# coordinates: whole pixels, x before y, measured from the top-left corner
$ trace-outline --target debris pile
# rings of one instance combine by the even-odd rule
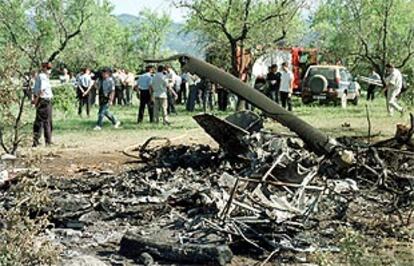
[[[342,161],[346,166],[337,163],[337,157],[319,156],[308,150],[302,141],[295,137],[282,137],[265,131],[251,132],[239,127],[240,132],[247,131],[231,141],[244,153],[232,154],[204,145],[172,145],[166,140],[152,138],[139,149],[140,165],[136,168],[116,177],[111,173],[87,173],[81,178],[66,179],[50,178],[41,187],[48,190],[52,202],[32,215],[49,214],[49,220],[52,224],[47,233],[48,237],[62,246],[67,257],[82,253],[93,254],[112,264],[121,263],[127,259],[148,265],[159,263],[209,264],[225,265],[232,261],[234,254],[269,261],[277,256],[280,261],[301,262],[296,254],[301,253],[306,254],[321,251],[339,252],[337,237],[338,228],[349,227],[373,236],[412,240],[413,236],[402,230],[412,223],[414,208],[414,153],[393,148],[356,142],[348,138],[337,139],[347,150],[340,153]],[[23,202],[16,202],[12,190],[4,189],[0,191],[2,202],[0,209],[7,209],[18,204],[30,208]]]

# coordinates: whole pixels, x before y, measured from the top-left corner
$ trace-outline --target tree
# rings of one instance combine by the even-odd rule
[[[136,27],[137,43],[137,47],[143,59],[150,57],[155,58],[160,55],[168,33],[169,33],[172,23],[171,17],[166,13],[158,13],[157,11],[153,11],[149,9],[143,9],[139,15],[140,19],[139,23]]]
[[[80,34],[77,39],[72,42],[63,53],[61,59],[66,66],[73,71],[78,71],[84,67],[89,67],[95,69],[105,66],[111,66],[124,67],[131,70],[135,69],[138,64],[135,51],[135,39],[132,26],[126,26],[121,24],[117,17],[112,15],[113,9],[113,5],[108,1],[101,1],[96,4],[95,11],[93,15],[93,19],[88,20],[85,24],[84,30]]]
[[[228,46],[230,55],[231,65],[231,73],[236,76],[240,77],[243,64],[243,56],[239,56],[247,48],[254,48],[259,45],[273,44],[285,39],[292,21],[305,2],[301,0],[268,1],[260,0],[178,0],[174,2],[177,7],[184,8],[189,11],[189,16],[187,22],[190,29],[196,30],[208,36],[210,41],[218,39],[224,39]]]
[[[321,2],[313,20],[313,29],[320,34],[320,41],[318,45],[327,52],[338,58],[345,58],[353,61],[357,64],[366,64],[374,68],[383,78],[384,83],[385,69],[385,65],[389,62],[394,62],[399,69],[405,66],[411,61],[414,54],[414,28],[412,25],[412,19],[414,15],[414,1],[400,0],[325,0]]]
[[[6,152],[15,154],[22,140],[20,132],[26,97],[22,91],[21,81],[29,76],[24,74],[31,71],[39,66],[42,61],[53,61],[65,50],[67,46],[81,31],[84,24],[92,15],[93,0],[83,0],[79,1],[71,0],[2,0],[0,6],[0,46],[2,65],[0,89],[3,99],[1,103],[2,117],[0,121],[0,145]],[[10,136],[9,141],[5,140],[6,135]],[[17,115],[13,112],[17,109]]]

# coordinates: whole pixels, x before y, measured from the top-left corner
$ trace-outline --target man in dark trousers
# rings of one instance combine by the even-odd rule
[[[79,77],[78,94],[79,103],[78,114],[80,116],[82,116],[82,111],[84,106],[86,105],[86,111],[88,118],[90,115],[90,106],[91,102],[90,98],[91,94],[91,90],[93,86],[93,82],[91,76],[91,72],[89,68],[85,68],[81,71],[83,72],[81,76]]]
[[[278,72],[278,68],[276,64],[274,64],[270,66],[269,72],[266,79],[268,83],[269,89],[269,94],[268,96],[277,103],[279,103],[279,92],[281,80],[281,74],[282,73]]]
[[[137,122],[138,124],[143,122],[144,113],[146,106],[148,109],[150,123],[154,123],[153,116],[153,105],[151,92],[152,90],[152,78],[154,73],[154,69],[153,66],[147,66],[146,69],[146,73],[140,76],[137,82],[136,90],[139,92],[140,103]]]
[[[52,106],[51,102],[53,95],[49,77],[51,73],[52,65],[48,62],[42,64],[40,72],[36,78],[35,83],[33,90],[33,102],[36,109],[36,116],[33,127],[33,147],[37,147],[40,143],[41,134],[42,128],[44,132],[45,144],[48,146],[52,144]]]

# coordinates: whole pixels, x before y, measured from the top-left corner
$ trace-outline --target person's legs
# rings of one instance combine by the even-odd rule
[[[279,94],[280,94],[279,90],[277,89],[275,92],[275,97],[274,95],[275,99],[274,98],[275,102],[279,104],[280,100]]]
[[[154,101],[154,121],[155,123],[159,123],[159,117],[160,105],[161,103],[160,98],[156,97]]]
[[[284,92],[280,92],[280,99],[282,107],[285,108],[287,107],[287,99],[288,93]]]
[[[148,92],[140,90],[140,102],[138,116],[137,122],[140,123],[143,121],[145,106],[147,103],[145,95]]]
[[[126,86],[125,90],[126,98],[126,104],[129,105],[132,103],[132,90],[131,86],[127,85],[129,86]]]
[[[98,127],[102,127],[103,125],[103,119],[105,116],[106,109],[108,105],[107,104],[103,104],[99,106],[98,117],[97,125]]]
[[[43,127],[43,121],[41,117],[41,113],[42,111],[39,106],[36,110],[36,115],[35,120],[33,126],[33,147],[35,147],[39,145],[40,143],[41,132]]]
[[[104,115],[110,120],[113,125],[116,125],[118,121],[116,117],[109,111],[109,107],[108,104],[104,111]]]
[[[293,110],[292,103],[292,99],[290,95],[288,93],[287,98],[288,99],[286,99],[288,111],[292,112],[291,111]]]
[[[45,142],[46,145],[50,145],[52,142],[52,116],[51,118],[52,112],[52,107],[51,102],[48,102],[45,107],[45,109],[44,111],[46,116],[43,122],[43,127]]]
[[[400,92],[399,90],[395,90],[389,93],[391,95],[389,101],[389,108],[391,112],[391,114],[393,113],[394,109],[400,112],[403,112],[403,108],[398,104],[397,99],[398,96]]]
[[[367,101],[371,101],[374,100],[373,89],[374,86],[373,85],[369,85],[368,89],[367,90]]]
[[[168,117],[168,99],[166,98],[160,98],[161,102],[160,102],[162,111],[163,121],[164,124],[169,124]]]
[[[90,116],[90,112],[91,100],[91,93],[89,93],[85,98],[86,112],[88,117]]]

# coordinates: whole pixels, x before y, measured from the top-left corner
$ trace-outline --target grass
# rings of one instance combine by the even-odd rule
[[[91,117],[87,118],[82,118],[77,115],[75,109],[75,104],[71,113],[64,114],[58,110],[54,110],[53,118],[54,120],[54,136],[59,144],[65,144],[78,143],[78,140],[82,140],[82,146],[87,145],[91,139],[107,141],[117,140],[118,142],[128,138],[136,138],[139,143],[145,138],[153,136],[164,136],[169,137],[181,135],[191,130],[195,130],[195,134],[201,135],[202,131],[192,117],[192,115],[202,112],[200,108],[194,113],[187,112],[183,106],[178,106],[178,115],[170,115],[171,126],[156,125],[148,123],[148,115],[145,116],[144,123],[138,125],[136,121],[138,108],[138,104],[135,98],[133,106],[127,107],[114,106],[110,110],[122,121],[122,128],[118,129],[114,129],[111,125],[108,120],[105,120],[104,127],[101,132],[97,132],[93,131],[97,118],[97,108],[93,107],[91,111]],[[378,98],[373,103],[368,103],[362,98],[358,106],[350,105],[345,109],[337,106],[315,104],[303,106],[299,98],[294,98],[294,112],[297,116],[328,134],[335,137],[342,136],[366,136],[368,131],[366,111],[366,104],[368,104],[372,123],[372,134],[379,135],[381,139],[394,135],[396,123],[408,123],[408,113],[402,118],[398,113],[393,117],[389,117],[386,111],[385,98]],[[266,127],[278,132],[288,132],[288,130],[277,123],[269,120],[266,124]],[[33,121],[34,115],[34,109],[26,111],[29,121]],[[229,112],[212,112],[221,117],[224,117],[234,111],[230,110]],[[26,129],[29,136],[31,136],[31,129],[29,125]],[[343,127],[344,124],[349,124],[349,127]]]

